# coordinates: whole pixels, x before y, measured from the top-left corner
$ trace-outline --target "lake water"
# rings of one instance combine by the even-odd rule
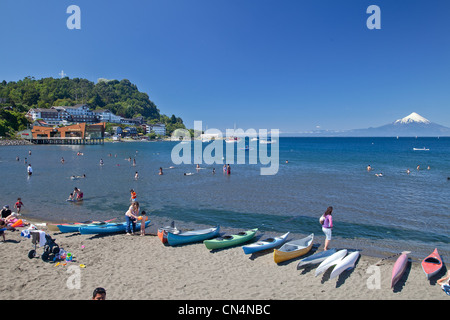
[[[292,240],[315,232],[315,243],[323,245],[324,237],[318,219],[328,206],[334,206],[333,246],[359,249],[368,254],[377,255],[410,250],[412,256],[423,258],[436,247],[444,257],[450,253],[449,237],[450,161],[450,138],[279,138],[279,169],[276,175],[260,175],[261,164],[231,164],[231,176],[223,175],[222,163],[211,165],[200,164],[204,169],[196,170],[195,164],[174,165],[170,155],[177,142],[151,142],[107,143],[103,145],[79,146],[45,145],[0,147],[0,167],[1,173],[0,204],[13,206],[18,196],[22,198],[24,216],[54,221],[81,221],[91,219],[106,219],[116,217],[121,221],[130,203],[130,188],[135,190],[142,209],[147,211],[152,221],[152,231],[175,220],[177,226],[183,230],[220,224],[222,232],[228,232],[258,227],[263,237],[277,235],[290,231]],[[85,200],[80,204],[64,201],[76,186],[83,191]],[[34,172],[29,178],[26,171],[27,163],[32,165]],[[71,180],[70,176],[86,174],[86,179]],[[370,164],[373,170],[369,173],[365,168]],[[157,175],[161,166],[165,175]],[[426,146],[427,151],[413,151]],[[133,178],[137,170],[140,179]],[[135,159],[136,166],[128,158]],[[383,177],[375,176],[382,171]],[[190,171],[193,175],[185,176]]]

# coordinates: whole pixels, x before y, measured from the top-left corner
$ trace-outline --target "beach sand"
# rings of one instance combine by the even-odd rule
[[[0,243],[1,258],[0,271],[4,279],[0,283],[3,300],[90,300],[95,287],[104,287],[107,292],[107,300],[281,300],[362,300],[394,300],[398,299],[441,300],[450,299],[435,282],[446,273],[446,268],[429,282],[417,260],[409,263],[404,275],[394,290],[390,289],[390,277],[395,258],[383,261],[379,267],[373,267],[380,258],[361,255],[354,269],[343,273],[336,279],[329,279],[331,271],[317,277],[313,276],[315,268],[296,270],[299,258],[278,265],[274,263],[272,251],[246,256],[240,246],[211,252],[201,243],[172,247],[163,245],[156,235],[157,226],[149,226],[146,236],[118,234],[106,236],[86,235],[49,231],[46,226],[41,228],[53,237],[58,245],[73,254],[73,261],[57,267],[55,262],[45,262],[39,258],[28,259],[28,253],[33,247],[31,239],[20,236],[21,227],[15,232],[6,231],[6,243]],[[38,255],[42,253],[42,248],[37,248]],[[80,263],[87,267],[80,268]]]

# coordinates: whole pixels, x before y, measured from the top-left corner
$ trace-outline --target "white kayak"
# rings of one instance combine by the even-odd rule
[[[299,261],[298,266],[297,264],[297,269],[300,269],[301,267],[305,267],[305,266],[318,264],[325,260],[327,258],[334,254],[338,250],[334,249],[318,252]]]
[[[338,263],[334,268],[330,276],[330,280],[340,275],[343,271],[348,270],[354,268],[356,260],[357,260],[360,254],[358,251],[356,251],[349,254]]]
[[[344,258],[347,253],[347,249],[343,249],[336,252],[330,256],[320,263],[320,264],[316,270],[315,275],[316,276],[320,275],[320,274],[325,272],[329,268],[335,265]]]

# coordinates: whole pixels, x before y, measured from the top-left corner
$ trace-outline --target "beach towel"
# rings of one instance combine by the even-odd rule
[[[46,243],[45,232],[41,230],[36,230],[31,232],[32,242],[34,244],[39,244],[40,247],[43,247],[45,244]]]
[[[36,231],[40,234],[39,244],[41,248],[42,247],[46,244],[45,232],[41,230]]]

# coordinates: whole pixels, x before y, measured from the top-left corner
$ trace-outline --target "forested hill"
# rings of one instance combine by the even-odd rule
[[[0,102],[4,106],[12,106],[21,112],[25,112],[34,107],[43,108],[49,108],[53,106],[71,106],[82,103],[88,104],[91,110],[100,109],[108,109],[115,114],[127,118],[131,118],[139,116],[143,116],[146,121],[166,123],[169,132],[177,128],[185,128],[182,119],[173,115],[170,118],[163,114],[149,98],[148,94],[139,91],[136,85],[132,84],[128,79],[119,80],[104,80],[100,79],[97,83],[92,82],[86,79],[77,78],[69,79],[68,77],[62,78],[45,78],[37,80],[32,77],[27,77],[22,80],[9,82],[3,80],[0,84]]]

